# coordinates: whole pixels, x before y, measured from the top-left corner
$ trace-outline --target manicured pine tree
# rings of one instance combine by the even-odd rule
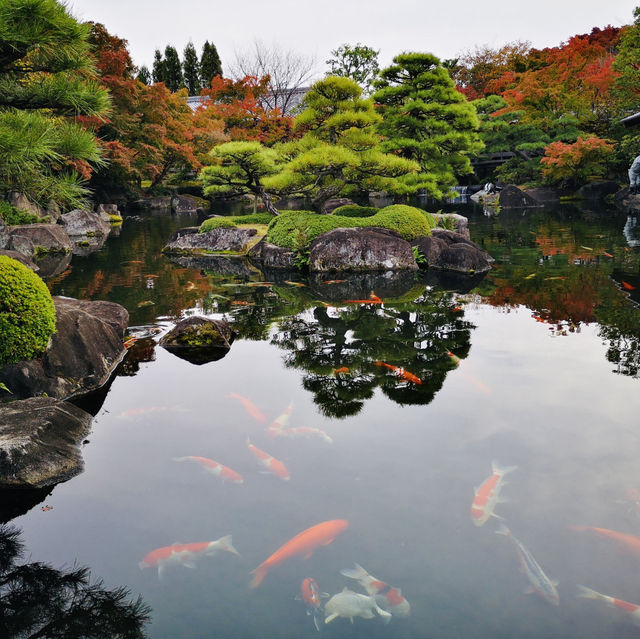
[[[184,86],[184,81],[182,71],[182,67],[179,56],[176,49],[172,45],[167,45],[164,52],[165,78],[165,83],[168,89],[173,92],[177,91]]]
[[[374,84],[377,90],[372,97],[383,119],[377,129],[387,139],[382,143],[385,150],[399,156],[414,160],[420,164],[423,172],[418,176],[411,176],[411,186],[416,190],[423,189],[433,197],[442,198],[450,187],[456,184],[459,176],[472,173],[469,157],[482,150],[483,145],[478,135],[479,122],[475,109],[456,88],[447,71],[436,56],[426,53],[404,53],[393,58],[393,65],[382,70]]]
[[[184,84],[188,90],[189,95],[198,95],[202,87],[200,76],[200,63],[193,43],[190,41],[184,49],[183,60],[183,70]]]
[[[156,49],[154,55],[154,60],[152,68],[152,78],[154,83],[166,82],[166,66],[162,54],[160,50]]]
[[[221,63],[215,44],[205,41],[200,62],[200,71],[201,85],[206,88],[210,88],[212,78],[216,76],[222,76],[222,70]]]
[[[150,85],[152,81],[152,78],[148,68],[143,65],[139,70],[137,77],[139,81],[146,85]]]

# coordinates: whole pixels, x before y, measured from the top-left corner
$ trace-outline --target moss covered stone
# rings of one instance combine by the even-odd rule
[[[0,256],[0,365],[16,362],[37,357],[44,352],[48,342],[56,327],[56,315],[53,300],[44,282],[28,268],[15,260],[4,256]]]
[[[212,217],[206,220],[202,223],[199,229],[199,233],[204,233],[212,230],[216,228],[232,228],[241,225],[251,224],[268,225],[275,217],[268,213],[257,213],[241,216]]]
[[[337,215],[321,215],[306,211],[294,211],[282,213],[270,223],[266,240],[275,245],[301,251],[306,250],[313,239],[324,233],[337,228],[348,228],[379,227],[395,231],[403,238],[410,241],[423,236],[430,235],[430,229],[436,226],[434,219],[430,214],[415,207],[404,205],[392,205],[377,211],[375,215],[368,217],[348,217]]]

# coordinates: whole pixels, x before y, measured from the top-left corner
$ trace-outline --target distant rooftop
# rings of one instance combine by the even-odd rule
[[[640,112],[638,112],[619,120],[625,126],[634,126],[640,124]]]

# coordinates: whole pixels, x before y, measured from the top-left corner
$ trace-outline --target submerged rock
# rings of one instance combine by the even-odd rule
[[[194,364],[198,365],[213,361],[219,360],[227,354],[236,335],[229,323],[223,320],[216,320],[194,316],[180,321],[171,331],[161,338],[159,344],[173,354]]]
[[[366,228],[337,228],[320,235],[310,244],[309,265],[310,271],[363,271],[418,270],[410,244],[393,231],[376,227]]]
[[[167,244],[163,249],[163,253],[185,255],[200,255],[212,252],[230,251],[235,252],[246,252],[248,245],[257,234],[257,230],[252,228],[245,229],[235,228],[217,228],[205,233],[198,233],[198,227],[187,227],[176,231],[170,238]]]
[[[0,487],[34,489],[53,485],[79,474],[83,469],[83,462],[78,446],[88,433],[92,418],[90,414],[69,403],[47,397],[38,397],[0,405]]]
[[[23,361],[0,368],[0,378],[13,394],[11,398],[26,398],[45,394],[60,399],[65,399],[97,389],[106,382],[117,365],[126,354],[123,342],[129,316],[125,308],[115,303],[103,301],[84,301],[61,297],[53,297],[56,310],[56,331],[52,336],[45,352],[40,358]],[[0,396],[4,397],[5,393],[0,390]]]
[[[433,235],[419,238],[412,243],[426,259],[429,268],[445,269],[462,273],[481,273],[490,270],[494,259],[477,244],[452,231],[437,228],[432,231]]]

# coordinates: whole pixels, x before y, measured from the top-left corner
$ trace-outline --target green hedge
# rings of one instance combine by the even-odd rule
[[[49,339],[56,329],[56,319],[54,303],[47,287],[41,279],[29,269],[17,261],[5,256],[0,256],[0,365],[36,358],[45,350]]]
[[[331,214],[346,217],[364,217],[362,218],[370,217],[378,213],[380,209],[376,207],[355,205],[344,205],[335,209]]]
[[[261,224],[268,225],[275,217],[269,213],[257,213],[241,216],[233,216],[215,217],[205,220],[200,227],[199,232],[202,233],[210,231],[216,228],[232,228],[242,224]]]
[[[321,215],[306,211],[297,211],[283,212],[270,223],[267,235],[267,240],[276,245],[297,250],[305,250],[316,236],[336,228],[381,227],[396,231],[405,239],[410,241],[419,237],[431,234],[430,229],[435,227],[435,220],[430,214],[415,207],[404,205],[392,205],[379,210],[372,217],[348,217],[337,215]]]

